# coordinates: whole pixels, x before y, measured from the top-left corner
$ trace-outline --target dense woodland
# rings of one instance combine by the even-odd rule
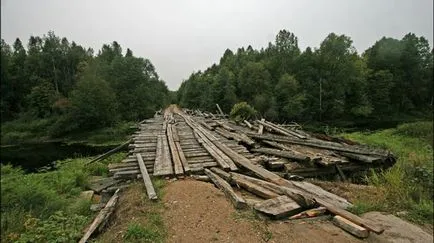
[[[327,36],[318,48],[313,49],[309,47],[302,52],[298,46],[298,39],[294,34],[282,29],[277,35],[274,43],[270,43],[266,49],[255,50],[250,46],[238,49],[235,53],[228,49],[221,58],[219,64],[215,64],[204,71],[195,72],[182,83],[177,95],[180,104],[185,107],[216,111],[215,104],[218,103],[225,112],[229,113],[235,103],[244,101],[251,105],[263,116],[269,119],[283,121],[327,121],[344,120],[351,121],[374,119],[390,119],[394,117],[420,117],[430,113],[433,103],[433,51],[425,38],[409,33],[400,40],[383,37],[361,55],[356,52],[350,37],[333,33]]]
[[[2,122],[23,117],[34,119],[51,118],[52,123],[49,128],[51,135],[60,135],[80,129],[90,129],[107,126],[119,121],[136,121],[153,115],[155,111],[163,107],[168,103],[169,92],[167,87],[157,74],[150,60],[142,58],[135,57],[129,48],[124,55],[121,46],[115,41],[110,44],[104,44],[95,56],[93,49],[83,47],[64,38],[57,37],[52,31],[42,37],[31,36],[25,49],[22,40],[18,39],[11,46],[1,40],[1,116]]]

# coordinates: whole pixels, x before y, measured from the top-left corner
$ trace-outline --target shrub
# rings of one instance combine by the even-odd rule
[[[230,113],[230,117],[234,120],[238,121],[247,120],[256,116],[257,112],[255,109],[245,102],[241,102],[234,105]]]

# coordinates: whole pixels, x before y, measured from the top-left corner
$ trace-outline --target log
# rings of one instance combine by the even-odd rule
[[[231,179],[231,175],[228,173],[218,168],[214,167],[210,168],[211,171],[219,176],[223,179],[225,180],[232,185]]]
[[[91,236],[95,231],[98,228],[102,225],[106,223],[113,212],[119,197],[118,192],[119,194],[119,189],[117,189],[104,208],[100,211],[91,224],[83,236],[80,240],[79,243],[86,243]]]
[[[266,121],[265,122],[269,128],[280,133],[284,135],[296,137],[300,139],[306,139],[306,136],[302,135],[290,130],[288,130],[282,127],[280,127],[273,123]]]
[[[141,174],[145,185],[148,196],[148,198],[152,200],[156,200],[157,199],[157,195],[154,188],[151,180],[148,173],[143,160],[140,154],[136,154],[136,155],[140,169]]]
[[[333,223],[337,226],[351,234],[359,238],[367,238],[369,235],[369,231],[366,229],[338,215],[333,217]]]
[[[367,221],[366,220],[343,209],[337,207],[321,199],[317,198],[315,198],[316,202],[324,207],[329,211],[332,213],[348,220],[355,224],[365,228],[377,234],[380,234],[384,232],[383,228],[372,223]]]
[[[246,180],[241,177],[239,177],[232,175],[231,179],[230,180],[234,182],[239,186],[252,193],[262,198],[267,199],[275,198],[279,196],[278,194],[272,191],[260,186]]]
[[[224,116],[224,114],[219,105],[217,103],[216,106],[220,114]]]
[[[226,196],[230,198],[231,201],[236,209],[243,209],[247,207],[247,204],[243,198],[235,193],[230,184],[212,172],[208,169],[204,169],[207,176],[211,179],[216,186],[224,192]]]
[[[336,143],[317,140],[298,140],[280,136],[260,135],[252,133],[248,133],[247,136],[262,140],[268,140],[287,143],[302,145],[307,146],[320,148],[338,151],[343,152],[347,152],[359,154],[379,156],[390,157],[392,156],[389,151],[376,150],[372,149],[363,148],[358,146],[343,145]]]
[[[92,163],[103,159],[117,152],[125,147],[127,147],[132,140],[131,139],[126,142],[107,152],[101,155],[86,163],[85,165],[88,165]]]
[[[267,148],[254,148],[250,150],[253,152],[254,152],[277,156],[301,162],[309,162],[310,160],[311,159],[307,156],[302,155],[298,154],[288,151],[284,151],[275,149]]]
[[[260,212],[268,215],[275,219],[291,216],[300,212],[304,209],[288,196],[284,195],[285,196],[279,196],[275,198],[269,199],[254,205],[254,209]]]
[[[214,127],[213,127],[209,125],[205,122],[203,121],[199,121],[198,123],[203,126],[209,130],[214,130]]]
[[[288,219],[301,219],[305,218],[316,217],[322,215],[326,213],[326,208],[324,207],[317,207],[319,208],[315,208],[307,210],[295,215],[292,216]]]
[[[242,121],[246,124],[249,129],[253,129],[253,127],[251,123],[246,120]]]

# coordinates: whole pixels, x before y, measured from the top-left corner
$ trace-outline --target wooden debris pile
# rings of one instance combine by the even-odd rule
[[[343,180],[347,179],[346,174],[349,174],[366,171],[370,169],[385,169],[390,167],[396,162],[396,158],[390,151],[370,148],[366,146],[360,145],[348,140],[329,137],[325,135],[312,135],[302,130],[298,124],[292,124],[286,127],[269,122],[264,119],[252,121],[244,121],[240,124],[236,124],[226,119],[210,118],[194,113],[201,120],[199,123],[209,130],[214,131],[225,138],[235,140],[239,143],[244,144],[252,153],[257,154],[264,155],[262,162],[267,169],[274,171],[286,178],[294,178],[295,176],[308,177],[313,177],[327,175],[337,175]]]
[[[347,211],[353,205],[345,199],[308,182],[302,178],[324,174],[336,174],[345,179],[347,172],[369,168],[391,166],[396,160],[389,151],[374,149],[344,141],[328,141],[303,131],[296,123],[286,127],[269,122],[264,119],[253,121],[244,121],[240,124],[230,121],[217,104],[218,114],[178,109],[173,107],[162,112],[156,112],[155,117],[141,122],[138,131],[133,134],[128,146],[130,150],[128,156],[122,162],[109,165],[110,177],[95,187],[95,191],[109,190],[118,192],[121,183],[127,183],[133,179],[142,179],[149,199],[153,200],[157,198],[150,176],[176,177],[181,178],[188,176],[198,180],[211,182],[221,189],[237,209],[251,208],[273,219],[297,219],[327,214],[332,216],[334,224],[360,238],[368,237],[369,232],[382,233],[382,228]]]

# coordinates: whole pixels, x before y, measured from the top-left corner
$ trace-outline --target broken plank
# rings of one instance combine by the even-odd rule
[[[263,131],[264,127],[263,124],[259,123],[259,128],[257,133],[260,135],[264,134],[263,133]],[[263,118],[262,117],[261,122],[265,122],[265,119]]]
[[[254,209],[260,212],[270,216],[275,219],[277,219],[294,215],[304,210],[303,209],[303,208],[290,198],[288,196],[284,195],[285,196],[279,196],[275,198],[269,199],[254,205]]]
[[[247,207],[247,205],[244,199],[240,196],[236,194],[232,188],[229,183],[224,180],[217,175],[212,172],[208,169],[205,169],[205,172],[208,177],[212,180],[215,185],[225,193],[227,197],[229,197],[231,201],[236,209],[242,209]]]
[[[333,223],[337,226],[351,234],[357,237],[362,238],[367,238],[369,235],[369,231],[366,229],[338,215],[333,217]]]

